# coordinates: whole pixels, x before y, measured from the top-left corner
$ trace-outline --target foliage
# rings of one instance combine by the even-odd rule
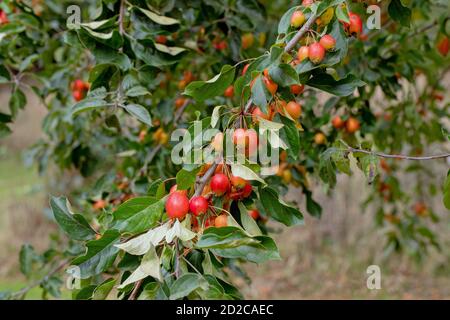
[[[169,1],[113,0],[81,3],[82,23],[75,29],[68,29],[66,9],[71,1],[3,1],[0,6],[9,19],[0,25],[0,84],[11,87],[9,113],[0,113],[0,137],[10,133],[9,125],[27,104],[25,90],[31,89],[49,110],[42,127],[47,136],[30,150],[28,156],[38,163],[41,173],[53,162],[62,170],[76,169],[86,180],[82,190],[70,190],[74,210],[66,197],[51,197],[50,204],[54,217],[67,238],[62,246],[57,245],[60,234],[51,249],[39,256],[31,246],[24,246],[20,254],[21,270],[28,278],[39,278],[45,268],[51,272],[37,283],[50,295],[59,297],[61,284],[61,260],[78,267],[81,288],[72,292],[73,299],[105,299],[113,294],[120,299],[241,299],[241,295],[231,282],[230,274],[244,275],[240,265],[244,262],[260,263],[280,258],[276,244],[269,235],[268,221],[273,220],[288,226],[302,224],[304,215],[297,206],[282,200],[289,184],[305,195],[306,211],[319,219],[323,209],[314,199],[313,179],[318,178],[330,189],[336,186],[338,173],[351,174],[351,162],[355,162],[375,188],[368,201],[379,206],[375,219],[377,226],[386,227],[386,250],[405,250],[418,259],[423,257],[431,244],[439,249],[439,243],[428,225],[439,217],[424,200],[438,192],[435,185],[443,185],[444,205],[449,208],[449,178],[441,177],[425,183],[423,177],[432,173],[424,161],[405,165],[385,153],[411,152],[419,156],[431,145],[443,147],[448,138],[444,133],[442,119],[448,118],[448,103],[442,100],[442,77],[448,69],[449,61],[440,48],[442,39],[448,39],[447,17],[437,2],[411,1],[407,8],[400,0],[392,0],[382,8],[382,29],[351,33],[349,12],[358,13],[365,22],[367,4],[350,4],[343,0],[325,0],[290,8],[287,1]],[[275,175],[264,176],[262,160],[252,161],[247,144],[244,164],[221,158],[221,164],[190,163],[176,164],[170,160],[177,143],[169,140],[170,132],[197,133],[185,151],[220,149],[213,136],[199,146],[195,142],[213,128],[225,133],[227,129],[256,129],[258,133],[277,131],[280,135],[267,143],[278,151],[281,162]],[[208,200],[208,212],[198,216],[184,212],[184,204],[171,204],[173,192],[204,197]],[[333,37],[335,45],[321,56],[300,61],[297,56],[298,48],[320,40],[326,33]],[[214,173],[225,173],[233,185],[222,195],[209,183]],[[416,177],[417,185],[413,191],[402,185],[397,172],[405,172]],[[304,14],[303,27],[294,27],[290,19],[297,10]],[[20,298],[26,291],[16,294],[4,293],[5,298]],[[381,96],[386,107],[378,110],[375,102]],[[235,183],[232,177],[243,178],[243,185]],[[201,122],[203,130],[199,133],[194,130]],[[178,191],[169,191],[174,184],[175,179]],[[418,84],[419,75],[426,80]]]

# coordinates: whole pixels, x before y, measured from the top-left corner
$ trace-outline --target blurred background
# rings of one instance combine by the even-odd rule
[[[283,260],[260,265],[248,264],[245,268],[249,276],[254,280],[250,283],[236,276],[235,281],[248,299],[450,299],[450,225],[447,212],[443,207],[441,197],[435,197],[432,207],[443,219],[432,228],[437,234],[442,247],[441,253],[432,248],[429,255],[420,264],[406,255],[386,254],[384,246],[386,230],[374,227],[374,209],[369,207],[363,210],[361,206],[371,189],[358,169],[352,177],[340,176],[335,192],[330,196],[323,192],[317,192],[317,201],[323,204],[323,216],[321,220],[306,217],[304,226],[287,229],[273,223],[272,227]],[[50,235],[58,230],[48,210],[48,194],[63,194],[68,185],[77,183],[77,175],[67,172],[65,178],[54,178],[51,167],[45,176],[38,176],[36,167],[26,166],[23,155],[41,136],[41,123],[46,111],[33,94],[28,93],[29,103],[12,127],[14,134],[0,141],[0,290],[18,290],[28,284],[19,269],[19,253],[22,243],[30,243],[39,252],[47,247]],[[369,290],[366,285],[368,265],[379,265],[381,269],[381,290]],[[4,88],[0,93],[0,110],[5,107],[9,92]],[[429,162],[442,177],[446,174],[447,166]],[[36,299],[40,298],[40,288],[31,291],[27,298]],[[291,189],[289,198],[298,199],[300,192]],[[320,189],[322,185],[316,181],[316,189]]]

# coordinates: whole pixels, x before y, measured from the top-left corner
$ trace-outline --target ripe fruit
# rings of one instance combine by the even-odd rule
[[[266,114],[262,112],[262,111],[259,107],[255,107],[252,112],[252,116],[253,122],[257,123],[260,120],[257,118],[262,118],[266,120],[270,120],[271,118],[270,114]]]
[[[138,138],[141,143],[144,142],[145,139],[147,135],[147,130],[141,130],[139,133],[139,138]]]
[[[345,123],[340,116],[335,116],[332,120],[332,124],[334,128],[339,129],[343,128],[345,125]]]
[[[310,48],[307,46],[303,46],[299,48],[297,56],[299,61],[301,62],[309,58],[309,54]]]
[[[9,20],[7,16],[6,12],[5,12],[2,10],[0,10],[0,25],[6,24],[9,23]]]
[[[83,80],[78,79],[76,80],[72,83],[72,90],[75,91],[81,91],[85,90],[85,84]]]
[[[224,40],[221,41],[215,42],[214,41],[213,45],[216,50],[221,51],[225,50],[228,46],[227,42]]]
[[[187,85],[187,82],[184,80],[180,80],[178,83],[178,89],[180,90],[184,90]]]
[[[240,144],[241,145],[245,145],[246,143],[246,130],[241,128],[237,129],[233,132],[233,143],[236,145]]]
[[[176,185],[172,186],[169,192],[169,194],[172,194],[176,192],[179,193],[184,194],[186,197],[188,192],[187,190],[177,190],[177,185],[175,184]]]
[[[251,217],[255,220],[258,220],[260,218],[260,214],[258,210],[256,209],[252,209],[254,210],[251,210],[248,212]]]
[[[222,132],[220,132],[216,134],[211,143],[211,145],[214,149],[217,152],[221,152],[223,149],[223,140],[224,136]]]
[[[225,174],[219,173],[213,176],[210,183],[211,189],[213,193],[217,196],[221,196],[228,192],[230,188],[230,182],[228,178]]]
[[[358,120],[355,118],[351,117],[347,120],[346,125],[346,129],[348,133],[352,134],[356,132],[360,129],[360,124]]]
[[[357,14],[350,12],[349,13],[349,23],[344,22],[344,26],[349,34],[352,35],[359,36],[361,33],[363,29],[363,24],[361,18]]]
[[[225,227],[228,225],[228,218],[226,214],[222,214],[215,218],[214,224],[216,228]]]
[[[83,91],[77,90],[72,93],[73,97],[77,102],[81,101],[84,97]]]
[[[316,135],[314,137],[314,142],[318,145],[324,145],[326,142],[326,136],[322,133],[316,133]]]
[[[385,159],[381,159],[380,161],[380,165],[383,170],[388,173],[392,170],[391,169],[389,165],[386,161]]]
[[[304,87],[305,89],[304,85],[299,85],[293,84],[295,85],[291,85],[290,90],[292,94],[297,95],[298,95],[304,92]]]
[[[417,202],[414,206],[414,208],[413,208],[416,214],[420,216],[424,216],[426,215],[428,210],[427,209],[426,205],[422,202]]]
[[[232,176],[231,179],[231,185],[235,188],[239,190],[243,189],[247,184],[248,182],[244,179],[240,177],[236,176]]]
[[[184,106],[185,102],[186,102],[186,98],[180,97],[181,98],[177,98],[175,101],[175,107],[178,109]]]
[[[288,114],[294,119],[296,119],[300,118],[302,112],[302,108],[300,104],[294,101],[290,101],[286,106],[285,109]]]
[[[241,39],[241,43],[242,49],[246,50],[247,49],[251,47],[254,43],[254,36],[252,33],[248,33],[243,35],[242,35]]]
[[[277,92],[278,88],[278,84],[271,80],[267,77],[263,77],[263,81],[268,91],[273,95]]]
[[[302,2],[302,6],[307,7],[313,4],[314,2],[314,0],[303,0]]]
[[[166,44],[167,42],[167,37],[164,35],[158,35],[155,37],[155,41],[160,44]]]
[[[328,51],[334,49],[336,45],[336,40],[330,35],[326,35],[321,38],[319,43]]]
[[[231,85],[225,90],[224,95],[225,97],[232,98],[234,95],[234,87],[235,86]]]
[[[101,210],[105,208],[106,206],[106,201],[104,200],[100,200],[96,201],[93,205],[93,209],[96,210]]]
[[[251,184],[247,182],[242,191],[242,198],[248,198],[251,194],[253,190],[253,189]]]
[[[316,43],[311,44],[309,47],[309,59],[315,64],[321,63],[325,56],[325,49],[321,44],[316,42]]]
[[[171,219],[182,219],[186,216],[189,211],[189,201],[188,197],[184,194],[180,192],[172,192],[174,193],[170,194],[168,198],[165,206],[167,214]]]
[[[169,135],[165,132],[163,128],[158,128],[153,135],[153,140],[158,143],[164,145],[169,141]]]
[[[296,11],[292,14],[291,21],[291,26],[295,28],[298,28],[304,24],[306,19],[305,16],[302,11]]]
[[[191,212],[196,216],[198,216],[206,213],[208,209],[209,205],[207,199],[202,196],[197,196],[195,197],[194,197],[190,200],[189,205],[190,212]]]
[[[442,55],[445,57],[446,57],[449,51],[449,47],[450,43],[449,38],[446,36],[439,41],[437,48],[441,55]]]
[[[281,176],[283,181],[287,184],[291,183],[292,181],[292,174],[290,170],[289,169],[285,169],[282,173],[282,175]]]

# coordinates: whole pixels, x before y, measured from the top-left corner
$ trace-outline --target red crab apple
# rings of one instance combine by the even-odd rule
[[[295,101],[291,101],[286,105],[285,109],[290,116],[294,119],[296,119],[300,118],[302,110],[302,108],[300,104]]]
[[[323,60],[325,56],[325,49],[321,44],[316,42],[316,43],[311,44],[309,47],[309,57],[311,61],[315,64],[318,64],[323,61]]]
[[[321,38],[319,43],[328,51],[334,49],[336,45],[336,40],[330,35],[326,35]]]
[[[301,62],[309,58],[309,51],[310,51],[308,46],[303,46],[299,48],[297,56],[298,60]]]
[[[189,201],[188,197],[184,194],[180,192],[175,192],[171,194],[170,194],[168,198],[165,206],[167,214],[171,219],[182,219],[186,216],[189,211]]]
[[[201,196],[195,196],[190,200],[189,205],[190,212],[191,212],[196,216],[198,216],[206,213],[208,209],[209,205],[207,200],[205,197]]]
[[[228,178],[225,174],[219,173],[213,176],[210,182],[211,189],[213,193],[217,196],[221,196],[228,192],[230,188],[230,182]]]

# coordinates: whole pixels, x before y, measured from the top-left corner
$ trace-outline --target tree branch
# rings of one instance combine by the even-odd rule
[[[426,156],[418,157],[418,156],[396,155],[387,154],[379,152],[371,151],[349,147],[348,151],[352,153],[362,153],[372,155],[383,158],[399,159],[404,160],[423,161],[439,159],[442,159],[450,157],[450,153],[438,155]]]
[[[66,259],[61,262],[61,263],[40,279],[36,281],[16,292],[11,294],[12,297],[20,297],[24,295],[29,291],[34,288],[40,285],[54,275],[63,269],[71,260],[72,259]]]
[[[362,149],[354,148],[348,145],[345,141],[341,140],[340,141],[347,147],[347,151],[351,153],[361,153],[375,156],[383,158],[395,159],[408,160],[419,161],[423,161],[439,159],[444,159],[450,157],[450,153],[438,155],[426,156],[419,157],[419,156],[396,155],[373,151],[370,151]]]
[[[199,196],[202,194],[205,187],[211,178],[214,174],[218,166],[218,161],[215,161],[215,162],[207,171],[201,178],[197,179],[196,183],[195,192],[194,196]]]
[[[289,53],[295,46],[300,40],[303,36],[310,28],[317,18],[317,15],[313,14],[312,14],[305,24],[303,26],[297,33],[288,43],[286,46],[284,52]]]
[[[289,53],[301,39],[304,35],[307,32],[318,17],[318,16],[314,14],[310,16],[310,17],[307,21],[303,26],[296,34],[287,44],[284,50],[285,53]],[[252,105],[253,104],[252,99],[249,99],[244,109],[245,113],[249,112],[250,109]]]
[[[145,279],[140,279],[142,280],[137,281],[130,296],[128,300],[136,300],[138,291],[140,287],[141,287],[144,280]]]
[[[119,14],[119,18],[118,22],[119,26],[119,31],[120,35],[124,35],[124,23],[125,5],[125,0],[121,0],[120,5]]]

